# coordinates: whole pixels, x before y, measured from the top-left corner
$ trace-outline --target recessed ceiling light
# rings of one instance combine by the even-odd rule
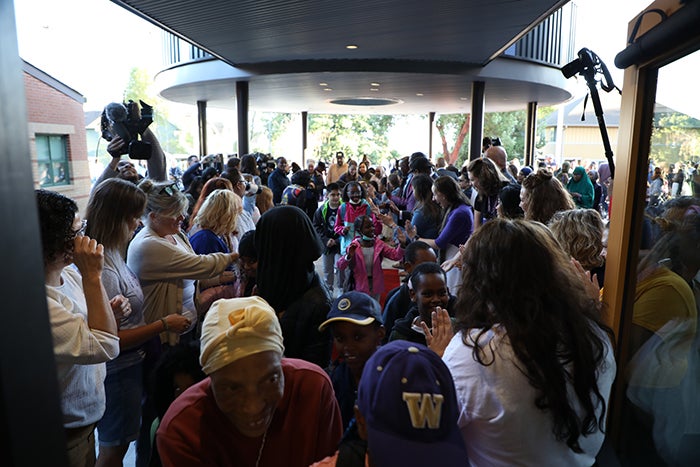
[[[346,45],[346,49],[358,49],[358,45],[352,44],[348,44],[350,45]]]
[[[370,83],[370,86],[375,87],[379,87],[380,85],[380,83],[374,82]]]
[[[416,96],[421,97],[425,94],[422,93],[416,93]]]
[[[328,86],[328,83],[322,82],[318,84],[321,86],[326,87]]]
[[[332,91],[332,88],[324,88],[324,91]]]
[[[460,100],[465,101],[469,100],[468,99],[467,97],[460,97]]]
[[[377,88],[370,88],[370,91],[373,92],[377,92],[380,90]]]

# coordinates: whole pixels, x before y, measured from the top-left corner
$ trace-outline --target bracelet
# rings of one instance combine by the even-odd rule
[[[165,318],[160,318],[160,320],[163,324],[164,328],[164,332],[168,332],[169,331],[169,327]]]

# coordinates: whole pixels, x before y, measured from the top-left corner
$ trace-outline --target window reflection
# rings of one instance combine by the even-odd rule
[[[700,339],[697,330],[700,266],[700,201],[697,197],[700,178],[697,171],[700,152],[700,97],[686,84],[700,64],[700,51],[659,69],[657,95],[649,157],[647,201],[643,228],[642,251],[640,251],[627,366],[624,376],[625,389],[624,434],[627,448],[622,460],[624,465],[637,466],[682,465],[700,465]]]

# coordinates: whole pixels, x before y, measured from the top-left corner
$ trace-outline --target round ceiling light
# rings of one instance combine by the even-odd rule
[[[404,102],[399,99],[390,98],[368,97],[347,97],[345,98],[340,98],[329,100],[330,103],[339,105],[356,106],[382,106],[400,104]]]

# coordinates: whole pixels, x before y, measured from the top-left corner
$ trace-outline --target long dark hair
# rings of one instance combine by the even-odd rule
[[[432,191],[433,182],[431,177],[425,174],[417,174],[412,178],[411,183],[413,190],[417,208],[421,208],[424,215],[434,224],[439,224],[442,219],[442,208],[433,200]]]
[[[493,363],[492,350],[479,344],[480,338],[499,323],[504,328],[517,360],[516,365],[537,393],[534,403],[537,408],[551,414],[555,439],[565,442],[574,452],[581,453],[578,438],[604,429],[605,400],[597,385],[597,369],[605,357],[606,345],[601,330],[611,333],[601,322],[599,316],[599,303],[586,295],[566,256],[549,230],[542,223],[520,220],[493,219],[474,232],[462,256],[462,283],[470,286],[459,288],[456,306],[456,329],[462,332],[462,342],[472,348],[472,357],[485,367]],[[601,416],[596,417],[596,408],[602,406]],[[573,389],[574,400],[570,400],[569,388]],[[476,338],[469,332],[478,329]],[[576,413],[579,406],[581,417]]]
[[[39,188],[35,193],[39,217],[44,265],[51,263],[60,257],[67,261],[71,256],[73,252],[75,233],[72,226],[78,209],[77,204],[71,199],[59,193]]]

